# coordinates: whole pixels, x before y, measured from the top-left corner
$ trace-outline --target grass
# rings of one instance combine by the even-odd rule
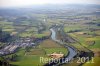
[[[100,57],[95,57],[93,58],[94,62],[94,63],[86,63],[82,66],[100,66]],[[91,60],[89,61],[91,62]]]
[[[65,48],[48,48],[44,49],[46,52],[46,54],[51,54],[55,52],[57,53],[61,53],[60,52],[64,54],[65,56],[68,52],[69,51]]]
[[[41,43],[40,43],[39,47],[44,48],[63,48],[61,47],[65,48],[64,47],[58,44],[52,40],[48,39],[46,40]]]
[[[77,43],[78,44],[70,44],[79,50],[80,51],[84,51],[88,52],[88,49],[87,49],[83,46]]]
[[[100,40],[95,40],[95,44],[91,46],[89,46],[90,49],[95,48],[100,48]]]
[[[34,37],[41,38],[47,35],[43,34],[34,34]]]
[[[37,55],[34,56],[30,55],[32,56],[28,55],[26,56],[21,57],[20,61],[16,62],[14,62],[10,63],[15,65],[22,66],[38,66],[38,64],[42,66],[44,64],[39,62],[41,61],[39,61],[41,56],[35,56]],[[43,57],[43,56],[42,55],[42,57]]]
[[[37,31],[37,28],[35,27],[31,27],[27,29],[24,31],[29,31],[27,32],[33,31]]]
[[[89,30],[83,30],[80,32],[88,33],[86,34],[80,34],[76,32],[69,33],[69,35],[73,37],[75,40],[79,41],[80,44],[76,43],[72,44],[71,45],[78,49],[80,51],[88,51],[89,48],[90,49],[99,49],[100,47],[100,36],[97,35],[100,35],[100,30],[92,31],[92,32]],[[81,66],[100,66],[100,62],[99,64],[100,60],[100,57],[95,57],[93,58],[94,62],[94,63],[86,63]],[[75,30],[78,28],[74,26],[74,28],[72,27],[67,27],[69,28],[65,27],[64,29],[66,33],[67,32],[71,30]],[[79,64],[78,65],[75,61],[74,63],[65,64],[64,66],[78,66]],[[95,41],[95,44],[91,45],[87,42],[85,41]],[[91,26],[91,28],[98,28],[94,26],[95,27]],[[88,48],[88,49],[87,49],[82,46],[84,46]],[[95,34],[98,36],[93,36]],[[85,29],[87,27],[86,25]],[[84,28],[85,27],[81,28],[84,29]],[[91,62],[91,60],[89,61]],[[96,51],[97,51],[98,50],[96,50]],[[98,55],[99,55],[99,54],[98,53]]]
[[[47,39],[49,40],[46,40],[40,43],[40,45],[35,48],[33,48],[29,51],[31,52],[25,52],[25,50],[23,49],[19,49],[19,50],[16,54],[18,55],[17,59],[19,60],[15,62],[10,62],[10,64],[21,66],[42,66],[46,63],[40,63],[40,57],[49,58],[47,54],[52,54],[50,53],[57,52],[57,53],[61,52],[66,55],[68,53],[67,49],[60,45],[55,42],[51,41],[53,40]],[[48,42],[49,42],[49,43],[48,44]]]
[[[69,33],[71,34],[68,34],[77,40],[84,46],[91,49],[92,48],[100,48],[100,37],[98,36],[85,35],[84,34],[82,35],[75,33]],[[86,42],[88,41],[95,41],[95,44],[91,45],[88,43]],[[78,36],[80,37],[77,37]]]
[[[31,49],[28,53],[27,51],[26,55],[45,55],[45,50],[37,48],[38,49]]]
[[[31,23],[27,21],[23,21],[19,23],[22,23],[19,25],[29,25]]]
[[[11,61],[10,64],[14,65],[23,66],[29,66],[27,65],[32,66],[38,66],[38,64],[41,64],[39,60],[41,60],[39,58],[44,55],[37,54],[39,55],[25,55],[25,50],[24,49],[20,49],[16,54],[19,56],[15,59],[18,59],[18,61],[14,62]],[[43,64],[43,63],[42,62],[42,64]]]
[[[72,44],[73,46],[77,48],[77,49],[81,51],[82,50],[83,51],[87,51],[86,48],[82,47],[84,46],[88,48],[89,49],[93,49],[100,48],[100,36],[92,36],[94,32],[93,32],[88,31],[88,33],[89,35],[80,34],[76,33],[70,33],[69,35],[76,39],[77,40],[81,43],[81,45],[79,44]],[[100,65],[99,61],[100,63],[100,57],[95,57],[93,58],[94,62],[94,63],[86,63],[82,66],[99,66]],[[95,44],[91,45],[90,46],[87,42],[86,44],[86,41],[95,41]],[[76,66],[77,66],[77,63],[73,63],[74,64],[69,64],[69,66],[71,65],[74,66],[76,64]],[[96,32],[95,33],[99,34],[100,33]],[[91,62],[91,60],[89,61]],[[84,32],[84,31],[83,30],[83,32]],[[85,32],[86,32],[86,31],[85,30]]]
[[[14,23],[12,22],[0,21],[0,25],[12,25]]]
[[[18,56],[19,57],[15,58],[19,60],[15,62],[9,62],[12,64],[20,66],[40,66],[38,65],[42,66],[43,64],[44,63],[40,63],[39,58],[42,57],[47,57],[47,54],[54,53],[52,52],[57,52],[57,53],[61,52],[65,54],[67,54],[68,50],[62,46],[53,41],[49,39],[50,40],[46,40],[40,43],[40,45],[36,48],[34,49],[33,47],[30,52],[25,52],[25,50],[23,49],[18,49],[20,50],[16,53]],[[76,33],[70,33],[70,35],[81,43],[82,44],[75,43],[77,44],[70,44],[79,50],[82,51],[87,51],[87,49],[82,46],[84,46],[90,49],[99,48],[100,48],[100,37],[96,36],[93,37],[92,35],[95,33],[98,35],[100,35],[100,31],[99,30],[94,32],[92,32],[89,30],[86,29],[88,28],[92,28],[96,29],[94,28],[98,29],[99,27],[100,26],[90,25],[92,26],[82,24],[87,22],[86,20],[82,20],[76,23],[75,21],[74,23],[72,19],[72,22],[70,22],[66,20],[65,23],[66,23],[70,24],[68,25],[65,24],[65,26],[64,31],[67,32],[77,30],[83,30],[81,31],[87,33],[90,35],[80,35]],[[34,36],[40,38],[44,36],[46,36],[50,35],[50,32],[46,31],[48,32],[43,32],[43,34],[38,34],[34,33],[34,31],[37,32],[37,28],[36,27],[34,28],[35,27],[31,27],[27,29],[26,28],[25,32],[21,33],[20,35],[21,37]],[[27,26],[13,26],[13,22],[8,22],[0,21],[0,26],[4,27],[3,28],[3,31],[12,31],[19,32],[16,30],[21,30],[25,28]],[[46,24],[48,28],[57,23],[61,23],[59,22],[64,20],[65,19],[61,19],[55,18],[57,19],[53,18],[55,19],[47,19],[47,23]],[[98,57],[94,57],[94,62],[96,62],[92,64],[86,63],[82,66],[100,66],[100,65],[98,65],[100,61],[100,58]],[[39,18],[39,20],[43,20],[43,19],[48,16],[44,14],[34,14],[30,13],[31,16]],[[68,17],[70,16],[66,17],[64,15],[64,18],[82,18],[85,16],[80,15],[82,16],[76,16]],[[28,25],[31,23],[28,21],[24,21],[19,24],[23,25]],[[89,41],[95,41],[95,44],[90,46],[87,42],[86,44],[87,39]],[[31,26],[32,24],[32,26],[37,24],[37,22],[32,22]],[[68,65],[70,66],[75,66],[75,63],[71,64]],[[100,18],[99,20],[93,21],[96,22],[100,22]],[[8,55],[9,57],[12,55]],[[62,15],[61,17],[63,17]],[[78,66],[77,64],[76,66]],[[85,31],[86,30],[88,31]]]
[[[46,54],[50,54],[55,52],[60,53],[61,52],[66,55],[68,52],[68,51],[64,46],[60,45],[57,43],[49,39],[48,39],[44,41],[39,45],[39,48],[41,48],[45,50]]]
[[[18,35],[21,37],[31,37],[32,35],[32,33],[24,32]]]
[[[13,32],[15,29],[3,29],[3,31]]]
[[[83,29],[82,26],[78,25],[69,25],[71,26],[67,25],[67,27],[64,27],[64,31],[67,32],[75,30],[82,30]]]
[[[12,25],[4,25],[3,28],[6,29],[14,29],[14,26]]]

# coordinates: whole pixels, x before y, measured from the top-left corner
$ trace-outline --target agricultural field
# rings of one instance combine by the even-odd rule
[[[18,60],[14,62],[11,62],[12,65],[25,66],[30,65],[31,66],[36,65],[34,66],[42,65],[40,66],[44,65],[44,63],[40,63],[40,57],[49,58],[51,57],[48,57],[48,54],[53,54],[51,53],[57,52],[57,53],[61,52],[66,55],[67,55],[68,51],[69,50],[65,50],[67,49],[63,47],[65,46],[62,46],[54,42],[51,42],[53,41],[49,39],[44,41],[40,44],[40,45],[34,48],[31,48],[30,51],[26,52],[25,51],[24,49],[20,49],[16,54],[19,56],[16,58]],[[49,42],[49,43],[48,44],[48,42]],[[59,51],[59,49],[60,49],[60,50]]]
[[[99,30],[100,27],[91,25],[90,26],[88,25],[82,25],[82,21],[81,23],[77,23],[81,25],[70,25],[70,24],[66,26],[65,25],[64,31],[65,29],[66,34],[68,34],[75,39],[78,43],[79,44],[75,43],[72,43],[71,45],[78,49],[80,51],[87,51],[85,52],[89,51],[85,49],[87,48],[92,51],[93,51],[94,55],[93,59],[90,60],[89,62],[90,62],[92,62],[90,61],[94,60],[94,63],[90,63],[86,62],[88,63],[85,63],[81,66],[98,66],[99,65],[100,57],[100,28]],[[67,66],[71,66],[69,65],[75,66],[73,65],[77,66],[80,65],[76,62],[74,61],[76,60],[73,61],[74,63],[67,64]],[[90,30],[92,29],[98,29],[96,30]]]
[[[52,58],[49,56],[48,55],[56,53],[59,54],[64,54],[63,58],[71,57],[73,63],[66,63],[60,66],[98,66],[100,65],[99,61],[100,63],[100,7],[97,5],[86,5],[88,6],[82,5],[57,5],[59,6],[51,5],[46,5],[46,8],[45,6],[37,7],[36,8],[32,7],[28,8],[29,7],[23,8],[7,9],[0,9],[0,61],[9,63],[12,66],[43,66],[49,62],[48,60],[46,63],[40,63],[40,57],[48,58]],[[83,63],[77,63],[78,59],[77,57],[88,57],[86,56],[91,57],[91,56],[94,58],[90,59],[89,58],[89,62],[95,62],[93,63],[88,63],[88,61],[86,61]],[[10,51],[11,49],[13,52],[13,53],[8,51]],[[3,42],[2,40],[8,40]],[[52,66],[56,66],[57,64],[55,65],[50,65]],[[16,45],[18,46],[16,49],[15,47],[16,47]],[[10,50],[9,47],[9,46],[11,46]],[[13,50],[14,48],[15,48],[15,49],[15,51]],[[11,47],[15,46],[13,48]],[[52,29],[53,31],[50,30]]]

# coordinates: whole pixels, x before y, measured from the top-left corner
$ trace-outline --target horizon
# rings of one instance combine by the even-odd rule
[[[48,8],[51,7],[49,8],[54,7],[59,7],[57,6],[62,7],[66,7],[64,6],[69,7],[78,7],[76,8],[81,7],[96,7],[100,6],[99,4],[43,4],[39,5],[31,5],[21,6],[17,7],[19,6],[9,7],[0,7],[0,9],[21,9],[26,8],[24,9],[31,8]]]
[[[66,0],[68,1],[64,0],[58,0],[60,1],[56,0],[41,0],[43,1],[38,0],[34,1],[36,0],[0,0],[0,8],[7,8],[16,7],[20,7],[33,6],[38,6],[51,4],[56,5],[61,5],[66,4],[64,5],[75,4],[79,4],[86,5],[91,4],[100,5],[100,4],[99,0],[83,0],[85,1],[76,0],[72,1],[74,0]]]

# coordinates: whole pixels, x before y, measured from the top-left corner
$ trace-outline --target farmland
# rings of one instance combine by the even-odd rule
[[[60,53],[64,54],[64,57],[69,55],[69,47],[74,50],[77,54],[72,61],[74,62],[72,63],[66,63],[61,66],[81,66],[79,65],[86,66],[99,66],[100,56],[100,16],[98,11],[100,11],[99,7],[97,6],[91,7],[94,5],[87,6],[89,7],[83,6],[71,6],[63,5],[60,7],[59,7],[52,5],[55,7],[41,8],[37,9],[33,8],[26,9],[28,8],[23,9],[19,8],[20,9],[8,9],[7,13],[6,11],[1,9],[0,18],[0,38],[2,38],[2,33],[5,33],[4,37],[6,36],[6,33],[11,36],[11,38],[7,37],[9,40],[5,42],[0,41],[0,51],[1,55],[0,56],[2,56],[0,60],[3,62],[8,62],[10,65],[15,66],[42,66],[46,64],[47,63],[40,63],[40,57],[49,58],[48,54],[58,53],[59,55]],[[77,63],[78,59],[77,57],[81,57],[79,56],[85,57],[89,56],[89,57],[93,56],[93,58],[88,61],[90,61],[94,60],[95,63],[90,63],[86,62],[82,63]],[[5,49],[5,48],[10,46],[11,45],[12,47],[17,45],[18,47],[13,53],[3,54],[8,51],[9,51],[9,48]],[[52,32],[50,30],[51,28],[54,29],[54,30],[57,35],[55,36],[56,40],[58,40],[61,42],[54,41],[51,36],[52,34]],[[14,10],[13,13],[9,13],[13,11],[11,10]],[[4,39],[6,38],[3,38]],[[85,53],[87,54],[84,54]],[[8,61],[5,61],[6,60]]]
[[[19,50],[19,52],[15,53],[20,57],[16,58],[19,60],[16,62],[11,62],[12,65],[16,65],[20,66],[25,65],[23,66],[31,65],[29,66],[37,65],[35,66],[40,65],[44,65],[44,63],[40,63],[40,57],[48,58],[50,58],[46,55],[54,52],[59,52],[57,53],[61,52],[65,54],[66,55],[68,51],[62,46],[58,45],[60,44],[55,44],[57,43],[50,41],[52,40],[48,40],[46,41],[45,41],[38,46],[34,48],[31,48],[30,51],[26,52],[25,53],[24,49]],[[49,44],[47,42],[49,41]],[[46,45],[47,43],[48,45]],[[60,49],[60,50],[59,51],[59,49]]]

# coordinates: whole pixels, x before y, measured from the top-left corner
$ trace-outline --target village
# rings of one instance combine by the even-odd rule
[[[49,38],[47,37],[37,38],[31,37],[33,38],[29,37],[22,37],[13,42],[7,44],[4,48],[0,49],[0,56],[8,55],[12,53],[15,53],[18,49],[19,48],[33,47],[37,46],[39,42],[44,41],[42,40]]]

